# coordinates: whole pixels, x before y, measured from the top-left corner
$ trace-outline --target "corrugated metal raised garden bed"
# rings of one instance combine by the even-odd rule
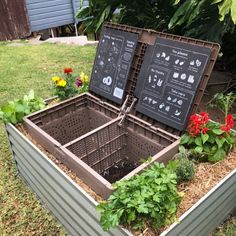
[[[28,116],[24,120],[24,124],[29,133],[44,150],[49,153],[71,170],[99,195],[106,199],[112,192],[112,183],[121,179],[126,179],[141,172],[154,162],[168,162],[178,150],[180,132],[185,128],[188,116],[195,112],[199,103],[213,67],[220,47],[212,43],[126,26],[106,24],[101,37],[94,66],[89,92],[65,101]],[[41,151],[12,125],[7,124],[6,129],[12,151],[20,174],[28,183],[68,231],[71,235],[132,235],[132,233],[119,227],[105,233],[99,223],[99,216],[95,209],[97,202],[93,199],[61,170]],[[179,218],[180,222],[172,225],[160,235],[205,235],[212,231],[235,207],[236,189],[236,174],[235,169]],[[152,155],[151,162],[140,163],[140,159],[146,159]],[[185,63],[190,65],[182,67]]]
[[[90,196],[68,176],[27,138],[21,133],[11,124],[7,124],[6,129],[12,152],[20,175],[28,184],[39,197],[46,206],[55,216],[71,235],[125,235],[133,235],[129,231],[119,228],[105,232],[103,231],[99,222],[99,215],[96,210],[97,202]],[[236,191],[236,170],[234,170],[223,179],[203,197],[196,203],[184,214],[180,217],[178,222],[170,226],[168,230],[160,235],[182,235],[207,235],[214,230],[215,227],[220,224],[235,207]]]

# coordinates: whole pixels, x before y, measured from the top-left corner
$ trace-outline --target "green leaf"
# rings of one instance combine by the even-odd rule
[[[202,146],[202,141],[201,137],[197,137],[195,140],[195,144],[199,146]]]
[[[184,23],[185,23],[189,20],[190,16],[192,19],[196,17],[196,15],[192,15],[193,13],[193,8],[194,10],[198,2],[194,0],[187,0],[189,1],[185,1],[177,10],[170,20],[169,25],[168,23],[168,28],[170,29],[174,27],[174,26],[181,25]]]
[[[187,144],[189,142],[190,138],[190,136],[186,134],[185,134],[181,136],[180,143],[183,144]]]
[[[214,129],[211,131],[215,134],[220,135],[224,133],[225,132],[220,129]]]
[[[128,213],[127,222],[129,224],[132,222],[136,219],[136,213],[133,211],[132,211]]]
[[[201,133],[201,137],[203,144],[205,144],[209,138],[209,136],[206,132],[206,134]]]
[[[197,146],[194,150],[198,153],[202,153],[203,149],[203,147],[201,146]]]
[[[231,12],[231,17],[235,25],[236,23],[236,1],[234,0],[232,1]]]
[[[221,148],[217,150],[214,154],[210,155],[209,155],[208,159],[209,161],[214,163],[224,159],[225,155],[226,157],[226,152]]]
[[[222,137],[223,138],[217,137],[216,136],[216,140],[215,140],[217,144],[219,149],[223,146],[226,140],[226,139]]]
[[[181,153],[186,154],[187,150],[186,149],[183,145],[179,145],[179,153]]]

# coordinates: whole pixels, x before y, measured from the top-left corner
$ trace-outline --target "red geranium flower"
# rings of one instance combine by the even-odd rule
[[[233,128],[234,124],[234,120],[232,114],[228,114],[226,117],[226,122],[225,120],[226,125],[230,127],[231,128]]]
[[[203,127],[201,132],[204,134],[206,134],[209,129],[210,128],[204,127]]]
[[[69,74],[73,72],[72,68],[64,68],[64,72],[65,74]]]
[[[227,133],[230,132],[230,127],[226,125],[222,125],[221,128],[221,130]]]
[[[200,133],[206,134],[206,133],[208,130],[208,128],[204,126],[209,122],[209,114],[205,112],[201,112],[200,115],[196,114],[192,115],[190,118],[190,123],[188,127],[190,135],[194,137]]]

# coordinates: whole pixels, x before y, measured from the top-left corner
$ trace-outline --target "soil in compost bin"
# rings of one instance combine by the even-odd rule
[[[139,164],[134,162],[131,162],[127,160],[123,160],[118,163],[114,165],[113,166],[102,173],[101,176],[105,178],[108,182],[113,183],[119,180],[120,180],[126,175],[136,168]]]

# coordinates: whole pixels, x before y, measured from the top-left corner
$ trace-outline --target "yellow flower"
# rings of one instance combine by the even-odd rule
[[[80,78],[83,83],[88,83],[89,81],[89,79],[87,75],[83,72],[80,73]]]
[[[65,80],[61,79],[56,82],[57,86],[61,87],[65,87],[67,83]]]
[[[55,77],[52,77],[52,81],[56,82],[60,80],[61,78],[57,76],[53,76]]]

